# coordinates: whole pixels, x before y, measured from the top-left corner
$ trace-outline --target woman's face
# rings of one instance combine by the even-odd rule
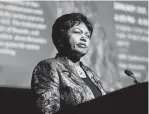
[[[75,25],[67,31],[67,36],[68,36],[67,38],[69,39],[67,39],[71,54],[77,54],[82,57],[82,56],[86,55],[89,49],[90,41],[90,33],[88,29],[84,23],[80,23],[79,25],[77,24]]]

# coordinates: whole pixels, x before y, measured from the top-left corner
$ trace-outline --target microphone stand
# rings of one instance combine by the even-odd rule
[[[135,78],[134,82],[135,84],[139,84],[141,82],[138,82]]]
[[[134,79],[134,83],[137,84],[141,83],[138,81],[137,80],[134,75],[130,76]]]

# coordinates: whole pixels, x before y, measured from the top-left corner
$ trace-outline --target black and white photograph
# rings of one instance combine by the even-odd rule
[[[148,43],[149,39],[148,34],[148,1],[93,1],[81,1],[77,0],[63,1],[44,1],[22,0],[16,1],[12,0],[6,1],[1,0],[0,3],[0,114],[89,114],[148,114]]]

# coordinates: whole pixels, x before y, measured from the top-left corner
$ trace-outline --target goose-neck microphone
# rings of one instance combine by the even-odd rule
[[[139,84],[141,82],[137,81],[137,80],[132,71],[131,71],[127,69],[123,72],[126,74],[126,75],[132,77],[134,80],[135,84]]]

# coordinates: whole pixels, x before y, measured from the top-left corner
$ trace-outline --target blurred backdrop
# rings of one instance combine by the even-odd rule
[[[52,42],[51,34],[52,26],[56,18],[66,13],[75,12],[80,12],[86,15],[91,21],[94,25],[94,30],[91,43],[91,47],[88,54],[81,60],[96,72],[101,79],[103,83],[104,88],[108,91],[114,91],[134,84],[133,79],[132,79],[124,74],[124,69],[130,69],[134,74],[140,82],[148,81],[148,1],[69,1],[37,1],[19,1],[16,2],[12,1],[1,1],[0,4],[0,87],[30,88],[30,84],[31,80],[32,72],[37,63],[42,60],[47,58],[54,57],[57,52]]]

